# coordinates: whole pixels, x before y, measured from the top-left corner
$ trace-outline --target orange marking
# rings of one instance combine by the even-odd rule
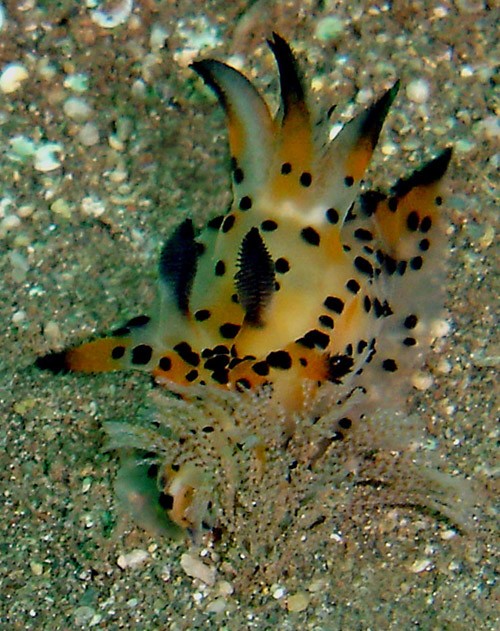
[[[126,348],[130,347],[130,341],[127,339],[114,337],[99,339],[69,350],[66,354],[66,365],[69,370],[89,373],[94,372],[106,372],[118,370],[124,368],[124,362],[120,359],[113,359],[112,354],[113,349],[120,346]]]

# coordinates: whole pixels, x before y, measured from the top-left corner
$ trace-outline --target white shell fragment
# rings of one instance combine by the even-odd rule
[[[0,32],[1,32],[5,24],[6,20],[6,11],[1,2],[0,5]]]
[[[101,27],[110,29],[114,28],[126,22],[132,13],[133,7],[133,0],[123,0],[117,3],[115,2],[113,7],[106,11],[99,8],[91,12],[91,20]],[[105,1],[104,5],[111,4],[111,3]]]
[[[49,172],[56,169],[61,165],[61,161],[58,156],[63,150],[62,146],[58,143],[47,142],[36,149],[34,156],[34,167],[37,171],[44,172]]]
[[[134,549],[128,553],[123,554],[119,555],[117,560],[117,564],[121,569],[134,568],[138,567],[144,563],[145,563],[149,556],[149,554],[146,550],[138,549]]]
[[[181,557],[180,562],[182,568],[189,577],[196,578],[208,585],[214,585],[216,576],[216,571],[215,567],[208,566],[199,559],[185,552]]]
[[[4,67],[0,75],[0,90],[5,94],[9,94],[14,92],[19,89],[22,83],[27,79],[29,75],[28,71],[24,65],[17,62],[13,62]]]

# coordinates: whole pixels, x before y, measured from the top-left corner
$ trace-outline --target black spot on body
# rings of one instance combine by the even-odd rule
[[[397,365],[394,359],[386,359],[382,361],[382,366],[384,370],[389,372],[393,372],[397,371]]]
[[[230,360],[228,355],[215,355],[206,360],[204,366],[207,370],[214,371],[225,369],[228,365]]]
[[[224,369],[220,369],[222,370],[217,370],[213,372],[211,376],[212,380],[213,380],[222,385],[226,385],[229,381],[229,371]]]
[[[290,269],[290,265],[287,259],[280,257],[275,262],[275,269],[277,273],[283,274],[287,273]]]
[[[395,259],[389,255],[386,254],[384,260],[384,266],[386,271],[388,275],[393,275],[395,272],[397,268],[397,263]]]
[[[220,215],[215,217],[209,221],[208,220],[207,227],[215,230],[219,230],[224,220],[224,216]]]
[[[236,167],[233,172],[233,176],[235,184],[240,184],[243,182],[244,178],[244,173],[242,169],[238,167]]]
[[[159,368],[163,371],[167,372],[171,369],[172,365],[172,362],[170,358],[165,356],[166,357],[162,357],[159,361]]]
[[[403,260],[400,260],[397,264],[397,271],[400,276],[402,276],[405,274],[407,267],[407,261]]]
[[[278,225],[275,221],[271,220],[264,220],[261,224],[261,229],[264,231],[269,232],[273,231],[277,229]]]
[[[417,271],[421,269],[423,264],[423,260],[421,256],[416,256],[409,260],[409,262],[410,268],[415,271]]]
[[[328,296],[323,303],[325,307],[329,310],[338,314],[342,314],[344,307],[344,303],[339,297]]]
[[[388,201],[388,208],[391,212],[395,213],[397,210],[398,206],[398,202],[399,200],[395,197],[390,197]]]
[[[340,427],[345,430],[349,429],[352,425],[352,422],[350,418],[344,417],[345,418],[341,418],[338,422],[339,427]]]
[[[360,286],[358,282],[354,279],[350,279],[346,284],[347,289],[352,293],[356,295],[359,291],[360,290]]]
[[[194,316],[196,321],[204,321],[210,318],[211,314],[211,312],[207,309],[202,309],[195,312]]]
[[[411,337],[406,337],[405,339],[404,337],[403,343],[405,346],[410,347],[417,345],[415,344],[417,343],[415,338]]]
[[[130,319],[124,326],[127,327],[135,328],[139,328],[144,326],[149,323],[150,319],[151,319],[149,316],[145,315],[140,315]]]
[[[219,327],[219,331],[222,337],[226,339],[231,339],[235,338],[241,328],[240,325],[231,323],[225,323]]]
[[[337,210],[333,208],[329,208],[326,212],[326,217],[328,222],[333,225],[337,224],[339,220],[339,214]]]
[[[253,373],[254,372],[260,376],[267,376],[269,373],[269,367],[265,361],[261,361],[256,363],[252,366]]]
[[[320,315],[318,319],[319,323],[324,327],[329,329],[333,329],[334,327],[334,322],[333,320],[330,316],[326,315]]]
[[[218,276],[222,276],[225,274],[226,270],[226,266],[223,260],[218,260],[215,266],[215,275]]]
[[[128,327],[124,326],[122,326],[112,331],[112,335],[116,337],[125,337],[129,335],[131,331]]]
[[[152,355],[152,349],[150,345],[142,344],[137,346],[132,349],[132,355],[131,360],[133,364],[138,365],[144,365],[148,363],[151,359]]]
[[[243,211],[245,211],[249,210],[252,206],[252,201],[250,197],[248,196],[244,196],[240,199],[239,204],[239,209]]]
[[[188,364],[194,366],[198,366],[200,362],[200,357],[197,353],[193,351],[191,347],[187,342],[183,341],[174,346],[173,349],[179,356],[180,358]]]
[[[290,174],[292,170],[292,167],[290,163],[286,162],[281,165],[281,174],[286,175]]]
[[[360,228],[359,228],[354,231],[354,234],[355,238],[361,241],[369,241],[373,240],[373,234],[368,230]]]
[[[220,344],[221,345],[216,345],[212,350],[214,355],[215,354],[229,354],[229,349],[227,346]]]
[[[197,370],[193,369],[185,375],[186,380],[191,383],[197,379],[199,374]]]
[[[301,185],[304,187],[308,187],[310,186],[312,182],[312,178],[311,174],[307,172],[303,172],[300,176],[299,180]]]
[[[354,364],[353,359],[349,356],[338,354],[328,358],[328,380],[334,383],[341,383],[343,377],[350,372]]]
[[[357,270],[366,275],[373,277],[373,268],[370,262],[365,258],[358,255],[354,260],[354,264]]]
[[[232,214],[228,214],[225,218],[222,225],[222,232],[225,233],[229,232],[229,230],[231,230],[234,225],[235,221],[235,216]]]
[[[280,350],[282,351],[274,351],[268,354],[266,358],[266,362],[270,367],[285,370],[290,369],[292,365],[292,360],[290,354],[286,351]]]
[[[174,503],[174,499],[172,495],[163,492],[159,494],[158,501],[161,508],[165,510],[171,510],[173,507]]]
[[[412,211],[408,214],[406,224],[407,222],[407,227],[409,231],[414,232],[418,230],[420,219],[418,212],[414,211]]]
[[[309,244],[317,247],[320,243],[320,236],[318,232],[313,228],[309,226],[301,230],[301,238]]]
[[[432,226],[432,220],[430,216],[425,216],[422,220],[420,226],[420,232],[425,233],[429,231]]]
[[[416,315],[412,314],[409,314],[404,321],[404,325],[406,329],[411,329],[415,328],[418,322],[418,319]]]
[[[111,355],[112,359],[116,360],[121,359],[124,355],[126,350],[124,346],[117,346],[112,349]]]
[[[354,178],[351,176],[346,176],[344,179],[345,186],[348,187],[352,187],[354,183]]]
[[[418,246],[421,251],[424,252],[428,250],[430,246],[430,243],[428,239],[423,239],[420,241]]]
[[[369,296],[365,296],[363,300],[364,309],[366,313],[369,313],[371,309],[371,300]]]
[[[357,349],[358,354],[361,354],[365,349],[368,345],[366,341],[365,340],[361,340],[358,342]]]
[[[360,196],[360,206],[361,210],[365,216],[369,217],[373,215],[376,211],[378,204],[385,199],[386,199],[386,195],[378,191],[371,190],[364,193]]]
[[[314,329],[306,333],[303,337],[296,340],[296,344],[297,343],[309,349],[313,349],[317,347],[321,349],[326,349],[330,341],[329,335],[316,329]]]

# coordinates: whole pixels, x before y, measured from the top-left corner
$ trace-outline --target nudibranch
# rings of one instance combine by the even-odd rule
[[[213,216],[200,231],[190,217],[181,222],[166,241],[160,256],[158,298],[150,314],[137,316],[109,336],[39,358],[36,365],[57,372],[61,370],[95,372],[135,369],[149,372],[168,389],[199,392],[203,386],[242,395],[264,387],[272,392],[272,399],[288,417],[303,413],[307,401],[326,384],[344,394],[355,390],[369,394],[383,384],[384,394],[400,387],[401,377],[420,364],[432,338],[432,324],[442,305],[444,238],[441,181],[452,155],[449,147],[413,173],[400,179],[388,192],[363,189],[363,178],[399,84],[395,83],[374,103],[345,125],[332,141],[318,141],[296,60],[286,41],[275,33],[268,43],[279,68],[281,104],[275,117],[253,84],[236,69],[212,59],[193,62],[192,67],[217,95],[227,117],[234,202],[227,211]],[[178,468],[168,468],[171,519],[183,527],[193,523],[186,517],[198,476],[193,466],[185,465],[182,486],[179,482]],[[354,405],[350,416],[339,413],[332,431],[341,436],[362,414],[362,406]]]

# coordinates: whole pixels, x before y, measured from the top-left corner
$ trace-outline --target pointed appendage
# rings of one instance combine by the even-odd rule
[[[67,372],[65,371],[90,373],[107,372],[124,369],[128,366],[123,359],[131,341],[124,337],[108,337],[85,343],[80,346],[59,352],[54,352],[38,358],[35,362],[36,367],[56,373]]]
[[[439,206],[443,203],[439,192],[440,182],[448,167],[452,154],[451,148],[447,148],[436,157],[414,172],[408,177],[400,179],[392,189],[389,197],[380,201],[376,209],[374,218],[386,246],[394,257],[405,257],[407,237],[412,238],[415,233],[420,234],[422,238],[426,237],[432,226],[440,222],[440,215]]]
[[[397,82],[381,96],[376,102],[345,125],[330,144],[320,164],[319,184],[323,191],[322,196],[328,205],[337,209],[342,221],[344,220],[348,210],[358,194],[363,176],[369,164],[384,122],[390,107],[396,96],[399,88],[399,82]]]
[[[230,151],[232,159],[234,184],[239,186],[240,197],[249,186],[254,190],[263,184],[267,175],[273,140],[274,126],[267,105],[250,81],[235,69],[215,60],[203,60],[190,65],[214,91],[226,113],[228,126]]]

